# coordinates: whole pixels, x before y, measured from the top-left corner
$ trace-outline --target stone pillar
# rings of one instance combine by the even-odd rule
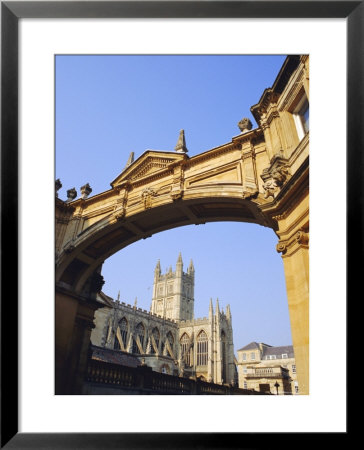
[[[287,222],[292,223],[292,217],[281,218],[280,229],[283,224],[286,230],[290,229],[290,233],[278,232],[281,238],[277,246],[277,251],[282,253],[285,275],[293,345],[296,363],[297,377],[299,385],[299,393],[304,394],[309,394],[309,242],[308,219],[305,224],[301,224],[293,229],[289,227]]]
[[[94,327],[94,312],[100,306],[94,300],[87,300],[81,296],[77,296],[62,289],[57,289],[56,294],[56,334],[55,332],[56,385],[55,389],[56,393],[61,395],[70,394],[81,394],[87,363],[91,332]]]

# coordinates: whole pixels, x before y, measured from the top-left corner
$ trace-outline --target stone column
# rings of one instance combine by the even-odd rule
[[[55,338],[56,342],[56,394],[64,395],[67,394],[81,394],[85,375],[89,349],[91,332],[94,327],[94,315],[95,311],[100,305],[95,302],[73,294],[64,292],[56,292],[56,334]]]
[[[309,244],[309,237],[308,228],[293,231],[286,239],[280,240],[277,246],[277,251],[282,253],[282,257],[284,265],[289,310],[294,351],[295,355],[297,375],[297,379],[299,384],[299,393],[304,394],[309,394]]]

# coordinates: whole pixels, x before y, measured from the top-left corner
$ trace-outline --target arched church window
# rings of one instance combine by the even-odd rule
[[[199,334],[197,338],[197,365],[199,366],[203,366],[207,365],[208,353],[208,339],[206,333],[202,330]]]
[[[157,349],[159,348],[160,334],[158,328],[155,327],[152,331],[152,335],[154,339],[155,345]],[[156,352],[153,345],[151,345],[151,353],[153,354],[157,353]]]
[[[119,321],[119,325],[121,336],[121,337],[124,347],[126,347],[127,343],[128,327],[128,323],[125,317]]]
[[[221,341],[222,361],[222,378],[224,382],[227,382],[227,356],[226,358],[227,352],[227,340],[225,332],[222,329],[221,334]]]
[[[135,336],[133,342],[133,348],[132,352],[137,354],[141,354],[141,351],[137,343],[137,337],[139,337],[140,345],[142,350],[143,350],[145,333],[145,329],[143,324],[141,323],[139,323],[136,328],[135,331]]]
[[[190,366],[191,364],[191,360],[190,355],[191,357],[190,344],[190,339],[186,332],[184,333],[180,340],[181,352],[182,360],[183,358],[186,365],[186,366]]]
[[[171,349],[173,352],[174,339],[172,333],[169,331],[167,335],[167,339],[169,343]],[[167,349],[169,356],[173,357],[172,356],[172,354],[170,353],[168,349]]]
[[[121,350],[120,344],[118,339],[116,335],[115,334],[114,343],[114,350]]]

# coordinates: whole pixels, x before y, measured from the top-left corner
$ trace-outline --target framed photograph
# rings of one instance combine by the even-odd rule
[[[292,1],[285,2],[204,1],[1,2],[2,53],[1,444],[4,448],[241,448],[241,438],[249,448],[259,432],[266,439],[275,433],[338,432],[346,437],[346,372],[342,373],[342,389],[338,390],[337,379],[323,377],[321,364],[328,365],[336,351],[346,356],[346,302],[351,291],[355,292],[362,266],[349,258],[362,235],[362,205],[353,199],[362,198],[363,2],[327,1],[328,2]],[[148,211],[168,197],[168,204],[187,200],[183,209],[189,224],[221,219],[226,210],[226,221],[238,214],[225,198],[217,202],[220,213],[216,216],[212,195],[213,182],[229,190],[225,197],[237,190],[235,163],[222,156],[222,141],[209,146],[200,169],[197,155],[187,156],[189,141],[187,131],[178,131],[173,144],[177,147],[158,154],[158,151],[148,150],[135,156],[131,147],[96,209],[82,216],[92,190],[87,179],[77,200],[70,188],[64,201],[56,193],[56,208],[67,216],[69,209],[83,219],[84,231],[70,232],[57,251],[58,230],[54,234],[55,147],[59,128],[54,112],[61,111],[61,98],[72,95],[67,80],[76,57],[123,55],[127,57],[162,58],[168,73],[176,66],[188,77],[187,66],[200,71],[188,55],[216,58],[216,74],[223,67],[233,70],[223,59],[234,55],[282,55],[272,88],[262,86],[261,96],[250,110],[258,128],[252,125],[242,110],[238,133],[232,138],[231,151],[240,144],[243,183],[239,213],[247,215],[242,218],[281,231],[276,250],[284,256],[297,244],[308,251],[308,228],[299,220],[288,219],[284,207],[256,220],[254,207],[244,209],[248,199],[260,198],[267,211],[285,197],[295,199],[296,187],[306,181],[308,206],[308,154],[306,167],[296,155],[300,171],[288,171],[284,143],[279,154],[267,155],[268,166],[258,183],[248,162],[259,152],[264,126],[271,126],[275,116],[267,105],[291,83],[280,110],[289,113],[302,149],[308,132],[308,97],[305,96],[305,80],[310,80],[310,266],[284,268],[300,280],[301,287],[310,272],[310,312],[298,311],[296,321],[301,334],[295,340],[308,338],[302,330],[309,324],[310,356],[307,354],[307,379],[300,374],[304,395],[106,395],[107,390],[96,388],[94,373],[100,373],[107,358],[106,347],[131,354],[143,372],[146,361],[158,360],[158,372],[153,383],[162,383],[167,374],[194,381],[183,389],[207,389],[208,382],[220,385],[226,394],[234,393],[234,376],[227,361],[230,306],[219,317],[219,354],[213,371],[207,362],[214,358],[206,351],[214,340],[191,328],[194,264],[183,261],[183,306],[175,313],[173,277],[177,277],[183,255],[176,256],[176,272],[156,266],[150,314],[156,323],[145,331],[142,316],[148,312],[134,305],[125,305],[120,293],[112,297],[100,293],[103,282],[99,266],[118,247],[120,238],[133,241],[172,227],[173,219],[184,225],[185,219],[163,210],[168,224],[158,222],[149,230]],[[101,210],[112,232],[107,235],[97,228],[93,245],[81,247]],[[173,182],[168,192],[142,182],[164,176],[161,171],[167,159]],[[89,298],[77,308],[75,327],[66,341],[68,317],[74,313],[67,286],[75,286],[75,298]],[[207,208],[184,191],[185,186],[209,191],[212,200]],[[92,358],[88,387],[78,388],[83,356]],[[87,166],[87,150],[78,163],[72,149],[62,163],[64,168]],[[268,285],[269,261],[257,261],[259,279]],[[95,310],[100,310],[100,300],[114,313],[114,323],[109,312],[96,318],[96,331],[92,331]],[[154,75],[148,66],[137,65],[132,77]],[[92,141],[74,144],[70,129],[63,145],[92,146]],[[328,405],[334,389],[338,409],[333,417]],[[202,164],[215,152],[217,165],[206,170]],[[132,314],[140,316],[140,323],[133,332],[128,324]],[[137,220],[124,226],[126,218],[134,207]],[[329,187],[341,170],[341,189]],[[169,319],[171,328],[161,334],[157,328]],[[186,350],[182,357],[177,356],[176,338]],[[331,340],[322,362],[322,340]],[[147,120],[141,113],[140,129],[148,132]],[[218,302],[209,307],[212,316],[220,309]],[[55,239],[58,269],[53,273]],[[196,334],[195,351],[187,334]],[[294,240],[277,223],[285,223]],[[67,353],[72,341],[78,353]],[[288,293],[292,277],[285,275]],[[95,75],[104,84],[103,72]],[[284,423],[278,417],[290,413]],[[87,71],[82,74],[85,83],[88,82]],[[235,83],[237,92],[245,87]],[[244,154],[244,142],[250,142]]]

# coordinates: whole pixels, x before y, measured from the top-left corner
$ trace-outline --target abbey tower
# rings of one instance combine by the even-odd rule
[[[176,269],[173,273],[171,265],[166,274],[162,274],[161,270],[160,261],[158,260],[154,273],[153,295],[151,309],[151,313],[159,315],[165,318],[179,321],[182,320],[192,320],[194,315],[194,283],[195,271],[192,260],[187,270],[187,273],[183,272],[183,263],[181,254],[180,252],[176,265]]]

